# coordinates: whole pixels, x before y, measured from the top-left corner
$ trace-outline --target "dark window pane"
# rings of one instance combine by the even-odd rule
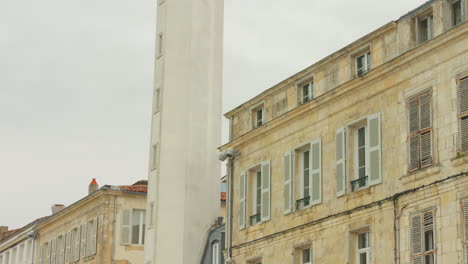
[[[139,244],[140,218],[140,211],[134,211],[133,214],[132,219],[133,223],[132,228],[132,238],[131,243],[134,244]]]
[[[367,264],[367,253],[360,253],[359,258],[359,264]]]
[[[425,248],[424,248],[426,252],[434,249],[433,232],[431,231],[426,231],[425,234],[425,239],[424,237],[425,244]]]
[[[453,19],[453,25],[455,26],[461,23],[462,22],[461,11],[461,1],[456,1],[458,2],[453,3],[452,7]]]

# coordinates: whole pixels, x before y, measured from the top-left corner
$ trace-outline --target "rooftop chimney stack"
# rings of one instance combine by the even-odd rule
[[[94,177],[89,185],[88,191],[88,195],[90,195],[95,192],[99,189],[99,186],[95,178]]]
[[[6,234],[7,233],[4,233],[8,231],[8,227],[6,226],[0,226],[0,240],[4,238]]]
[[[66,207],[62,204],[54,204],[54,206],[53,204],[51,208],[52,212],[52,215],[55,215],[56,214],[65,208]]]

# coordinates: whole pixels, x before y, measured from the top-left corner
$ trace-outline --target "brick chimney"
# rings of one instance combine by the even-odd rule
[[[64,209],[66,207],[62,204],[55,204],[51,206],[52,214],[54,215]]]
[[[89,185],[88,191],[88,195],[89,195],[95,192],[99,189],[99,186],[95,178],[94,177]]]
[[[0,226],[0,240],[4,238],[7,231],[8,231],[8,227],[6,226]]]

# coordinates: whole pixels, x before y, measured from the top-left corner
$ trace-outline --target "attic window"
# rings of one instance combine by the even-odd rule
[[[312,79],[312,81],[298,85],[297,91],[298,99],[298,103],[299,105],[304,104],[310,101],[314,98],[314,82]]]
[[[433,15],[431,11],[430,13],[424,16],[420,17],[417,18],[416,23],[417,34],[418,40],[418,44],[421,44],[433,38]]]
[[[251,112],[252,118],[252,128],[257,128],[263,125],[264,121],[264,108],[263,104],[261,105],[256,107],[252,109],[252,114]]]

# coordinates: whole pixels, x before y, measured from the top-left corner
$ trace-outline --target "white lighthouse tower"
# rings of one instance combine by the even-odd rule
[[[202,251],[204,239],[210,226],[215,222],[220,210],[220,189],[219,184],[220,164],[217,158],[217,148],[221,142],[221,108],[223,13],[223,0],[157,0],[157,25],[154,93],[151,138],[151,149],[149,171],[149,186],[146,228],[145,255],[145,264],[193,264],[198,263]]]

